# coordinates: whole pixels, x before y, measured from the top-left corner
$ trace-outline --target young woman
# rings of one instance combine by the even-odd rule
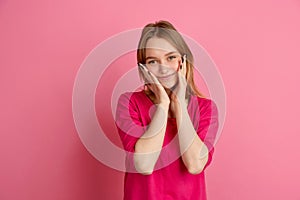
[[[144,87],[141,91],[127,92],[121,95],[118,102],[116,123],[120,137],[127,154],[124,193],[124,200],[139,200],[143,199],[156,200],[206,200],[206,192],[204,171],[211,161],[214,150],[213,146],[218,127],[217,109],[215,103],[201,94],[194,83],[193,70],[193,56],[188,46],[172,24],[166,21],[160,21],[145,26],[142,32],[137,51],[137,59],[140,76],[144,82]]]

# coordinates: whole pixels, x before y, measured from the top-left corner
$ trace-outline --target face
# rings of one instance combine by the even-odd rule
[[[148,69],[149,70],[154,74],[162,85],[167,88],[172,88],[177,82],[177,72],[181,63],[181,56],[175,47],[174,47],[166,40],[162,38],[153,37],[148,40],[146,44],[146,63],[145,63]]]

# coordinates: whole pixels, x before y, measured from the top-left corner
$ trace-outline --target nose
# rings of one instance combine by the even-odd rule
[[[168,71],[168,67],[164,65],[160,64],[159,67],[159,73],[162,74],[167,74]]]
[[[159,65],[159,73],[162,74],[167,74],[170,69],[170,68],[167,63],[166,64],[163,60]]]

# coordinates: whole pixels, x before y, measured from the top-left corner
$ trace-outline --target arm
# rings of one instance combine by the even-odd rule
[[[196,110],[197,114],[201,113],[200,120],[194,119],[199,122],[198,127],[194,127],[187,110],[186,95],[187,82],[186,79],[186,55],[184,55],[182,64],[180,69],[178,72],[178,85],[171,96],[171,110],[176,116],[176,120],[178,129],[179,145],[182,159],[186,167],[191,174],[197,174],[203,171],[207,166],[210,163],[214,149],[213,150],[213,145],[216,131],[217,131],[218,124],[216,108],[215,104],[209,100],[204,100],[200,102],[206,102],[205,105],[199,105],[200,110]],[[215,125],[211,126],[211,123]],[[207,136],[208,140],[205,140]]]
[[[137,171],[143,174],[151,174],[153,171],[161,151],[164,139],[166,128],[170,101],[168,96],[166,92],[163,87],[154,75],[143,65],[139,64],[140,68],[146,79],[149,84],[146,86],[155,94],[155,98],[158,102],[156,111],[147,129],[140,139],[139,138],[135,145],[134,161],[134,165]]]
[[[177,103],[178,109],[176,109],[176,113],[177,123],[179,128],[178,132],[179,136],[180,152],[181,150],[182,159],[189,172],[192,174],[198,174],[202,172],[211,160],[212,155],[213,151],[212,147],[213,141],[206,141],[204,140],[206,137],[214,140],[218,126],[217,114],[217,110],[215,104],[210,100],[205,100],[205,102],[200,108],[200,117],[199,128],[195,129],[193,124],[191,120],[185,103]]]
[[[144,174],[149,174],[152,172],[161,150],[164,138],[166,128],[168,104],[156,104],[157,108],[150,122],[146,128],[145,124],[142,122],[139,110],[138,105],[134,97],[130,93],[126,93],[121,95],[118,101],[118,104],[116,112],[116,119],[115,123],[126,154],[126,169],[131,172],[138,172]]]
[[[168,113],[168,108],[169,108],[168,104],[158,104],[156,111],[147,129],[140,139],[138,139],[135,145],[134,162],[135,167],[137,171],[143,174],[151,174],[157,161],[161,151],[164,139],[166,128]]]
[[[124,146],[127,151],[134,152],[132,158],[134,167],[137,172],[144,174],[151,174],[153,171],[161,151],[164,139],[166,128],[170,101],[168,96],[163,87],[152,73],[145,68],[142,68],[142,72],[143,72],[146,78],[149,83],[147,86],[155,95],[155,99],[157,100],[156,109],[151,121],[146,130],[145,130],[136,126],[143,127],[142,123],[139,118],[137,110],[131,101],[127,99],[127,103],[119,101],[117,112],[120,114],[117,120],[120,127],[123,127],[122,130],[119,128],[119,133]],[[135,134],[135,139],[131,134]],[[126,115],[122,115],[123,112]],[[130,113],[130,116],[127,114]]]

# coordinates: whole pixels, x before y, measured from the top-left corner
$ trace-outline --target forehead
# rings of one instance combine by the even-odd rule
[[[176,51],[178,50],[166,40],[162,38],[153,37],[148,40],[146,44],[146,55],[154,53],[166,53]]]

